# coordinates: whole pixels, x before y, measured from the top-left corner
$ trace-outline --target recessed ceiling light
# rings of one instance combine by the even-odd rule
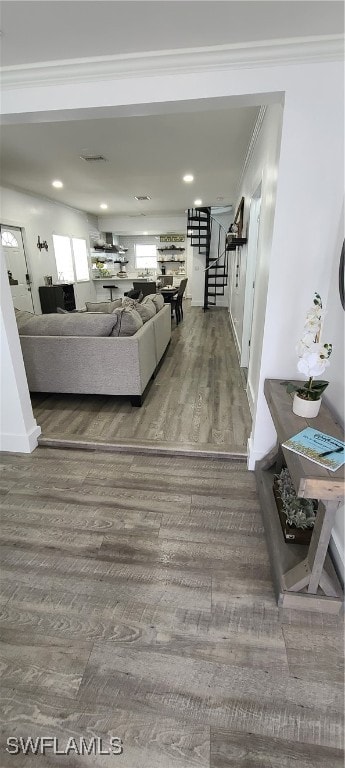
[[[200,206],[202,205],[202,201],[201,199],[197,199],[194,201],[194,205],[196,206]]]
[[[148,233],[149,232],[145,231],[144,230],[143,235],[148,235]]]
[[[194,181],[194,176],[191,174],[185,174],[183,177],[183,181],[187,183],[190,183]]]
[[[108,205],[106,203],[102,203],[101,205],[100,203],[100,208],[104,210],[108,209]]]
[[[59,180],[55,180],[52,182],[52,186],[55,188],[59,188],[58,189],[63,187],[63,183]]]

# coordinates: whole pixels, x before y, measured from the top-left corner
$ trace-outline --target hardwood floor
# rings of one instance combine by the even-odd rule
[[[39,448],[31,455],[1,455],[1,561],[0,626],[2,645],[0,670],[2,741],[0,767],[14,766],[82,766],[137,768],[339,768],[343,767],[343,634],[340,619],[320,614],[279,613],[274,598],[267,551],[253,473],[247,473],[242,462]],[[100,737],[107,748],[110,735],[123,739],[123,756],[53,756],[49,749],[45,755],[9,756],[4,749],[8,736],[56,736],[61,750],[70,739]]]
[[[142,408],[133,408],[127,399],[118,397],[33,394],[32,399],[34,412],[44,438],[56,438],[72,440],[125,444],[179,448],[183,446],[191,451],[219,449],[229,453],[247,454],[247,442],[251,428],[251,419],[247,399],[226,309],[218,309],[204,314],[200,308],[190,308],[188,300],[185,304],[184,319],[177,328],[173,320],[172,340],[155,379],[151,383]]]

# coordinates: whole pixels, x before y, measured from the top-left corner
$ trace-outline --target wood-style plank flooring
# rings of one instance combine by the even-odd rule
[[[177,327],[173,319],[171,343],[163,359],[157,376],[151,383],[142,408],[133,408],[128,399],[119,397],[42,394],[32,395],[34,413],[44,437],[92,441],[142,443],[189,447],[195,450],[220,448],[229,452],[246,454],[251,425],[250,412],[226,309],[217,309],[204,314],[201,308],[192,308],[188,300],[184,304],[184,320]]]
[[[153,768],[343,768],[343,635],[339,618],[293,612],[280,615],[274,599],[267,551],[253,473],[247,473],[242,462],[38,448],[32,455],[1,455],[1,556],[0,626],[2,645],[0,670],[2,744],[0,752],[0,768],[11,766],[39,766]],[[8,736],[56,736],[62,749],[70,738],[99,736],[108,747],[110,735],[123,739],[123,756],[9,756],[4,748]]]

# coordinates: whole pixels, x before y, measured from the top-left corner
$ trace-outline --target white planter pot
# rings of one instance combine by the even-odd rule
[[[293,413],[297,415],[308,419],[313,418],[317,416],[319,412],[321,404],[321,397],[319,400],[309,401],[299,397],[298,393],[295,393],[293,401]]]

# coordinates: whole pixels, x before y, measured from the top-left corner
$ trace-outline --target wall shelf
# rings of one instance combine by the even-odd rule
[[[185,248],[183,247],[167,247],[163,248],[158,248],[157,250],[160,252],[180,252],[185,251]]]

